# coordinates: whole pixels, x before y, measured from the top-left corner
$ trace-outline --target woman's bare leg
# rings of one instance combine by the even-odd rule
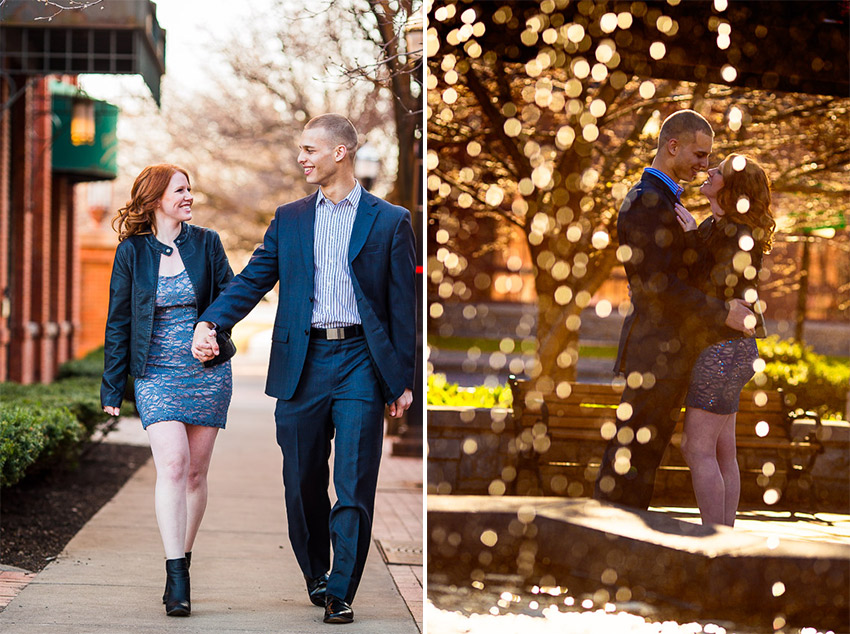
[[[726,516],[725,507],[726,494],[724,480],[717,457],[717,441],[728,416],[715,414],[699,409],[689,407],[686,410],[681,450],[690,469],[696,498],[700,511],[703,524],[724,524]]]
[[[207,476],[218,428],[195,425],[187,425],[190,460],[186,491],[187,507],[187,521],[185,541],[185,552],[190,552],[206,509],[208,491]]]
[[[735,434],[736,424],[736,413],[727,415],[717,441],[717,459],[725,487],[724,524],[733,527],[739,502],[741,486],[740,481],[740,473],[736,455],[736,438]]]
[[[167,559],[178,559],[184,557],[184,544],[186,540],[186,520],[187,516],[186,493],[190,461],[189,444],[185,424],[175,421],[164,421],[148,425],[147,430],[157,474],[155,493],[155,503],[156,515]]]

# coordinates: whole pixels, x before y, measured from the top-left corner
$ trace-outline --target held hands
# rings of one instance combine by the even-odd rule
[[[112,406],[103,406],[103,411],[110,415],[110,416],[117,417],[119,416],[119,413],[120,407]]]
[[[675,203],[674,208],[677,215],[677,220],[685,232],[693,231],[697,229],[697,225],[696,221],[689,211],[680,203]]]
[[[748,335],[754,335],[757,322],[755,315],[748,307],[747,303],[740,299],[734,299],[729,302],[729,311],[725,320],[725,324],[731,328],[745,333]]]
[[[407,409],[408,409],[412,402],[412,391],[409,389],[405,389],[404,393],[393,403],[389,405],[389,413],[392,418],[400,418]]]
[[[216,332],[209,322],[199,322],[195,327],[191,350],[194,357],[199,361],[204,362],[214,358],[219,352],[219,348],[216,339]]]

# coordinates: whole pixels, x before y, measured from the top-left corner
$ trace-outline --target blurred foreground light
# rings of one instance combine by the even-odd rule
[[[593,247],[600,250],[606,248],[610,242],[610,237],[608,233],[604,230],[600,230],[593,234],[591,240]]]
[[[618,19],[616,14],[612,13],[606,13],[601,17],[599,22],[601,30],[606,33],[611,33],[617,28],[618,24]]]
[[[775,582],[772,587],[772,593],[774,597],[779,597],[785,593],[785,585],[781,582]]]
[[[724,81],[732,83],[737,77],[737,70],[733,66],[726,64],[721,69],[721,75]]]
[[[765,421],[760,421],[756,424],[755,429],[756,435],[760,437],[765,437],[769,434],[770,428],[769,424]]]
[[[633,411],[632,406],[628,403],[620,403],[617,408],[616,413],[618,420],[624,421],[628,420],[632,417]]]
[[[647,81],[642,82],[639,88],[639,93],[642,99],[648,99],[652,98],[655,94],[656,90],[655,86],[652,81],[647,80]]]
[[[570,24],[567,28],[566,33],[568,40],[574,43],[580,43],[584,39],[585,35],[585,30],[583,26],[579,24]]]
[[[725,11],[728,7],[728,0],[714,0],[714,9],[719,12]]]
[[[778,489],[771,488],[766,490],[763,495],[763,499],[766,505],[773,505],[777,503],[780,498],[780,493]]]
[[[650,55],[653,59],[658,60],[662,59],[666,54],[666,47],[663,42],[657,41],[651,44],[649,51]]]
[[[492,530],[488,529],[483,532],[480,537],[480,541],[487,547],[491,547],[495,546],[498,541],[498,536],[496,532]]]

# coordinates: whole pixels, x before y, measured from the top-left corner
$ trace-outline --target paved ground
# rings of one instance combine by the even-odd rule
[[[160,602],[164,577],[162,548],[153,510],[154,467],[149,461],[67,546],[62,555],[31,580],[12,570],[1,575],[10,577],[9,583],[0,583],[0,594],[13,594],[23,584],[30,581],[0,614],[0,632],[65,633],[232,632],[316,632],[331,627],[322,623],[322,611],[307,600],[303,579],[288,543],[282,493],[280,452],[275,441],[273,419],[274,401],[263,394],[264,371],[248,357],[236,366],[233,401],[227,430],[220,434],[210,472],[210,498],[205,518],[195,545],[192,569],[193,615],[187,619],[167,618]],[[346,632],[414,633],[421,631],[423,609],[421,552],[423,528],[422,459],[391,457],[387,442],[379,483],[373,546],[354,606],[356,622],[346,627]],[[147,442],[137,421],[130,421],[109,440],[116,442]]]

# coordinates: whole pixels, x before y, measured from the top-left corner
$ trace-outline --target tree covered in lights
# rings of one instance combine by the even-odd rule
[[[756,156],[773,178],[781,232],[821,224],[840,226],[848,205],[847,166],[849,157],[847,99],[755,90],[702,81],[691,81],[653,79],[649,64],[622,63],[638,34],[647,41],[647,58],[662,63],[668,54],[664,39],[677,33],[676,3],[566,2],[561,1],[481,3],[446,0],[430,7],[428,87],[429,291],[436,318],[441,301],[465,300],[494,281],[478,264],[487,253],[503,252],[511,239],[520,234],[529,252],[538,304],[537,360],[523,369],[553,390],[561,380],[573,378],[578,352],[579,315],[618,264],[616,213],[628,190],[651,160],[661,119],[679,108],[693,108],[705,115],[715,129],[714,163],[733,150]],[[706,9],[704,34],[719,48],[729,47],[730,24],[711,3],[702,3]],[[683,200],[693,211],[707,210],[693,183]],[[600,316],[629,310],[627,303],[616,308],[603,301],[595,307]],[[730,63],[720,69],[722,80],[733,81],[738,71]]]

